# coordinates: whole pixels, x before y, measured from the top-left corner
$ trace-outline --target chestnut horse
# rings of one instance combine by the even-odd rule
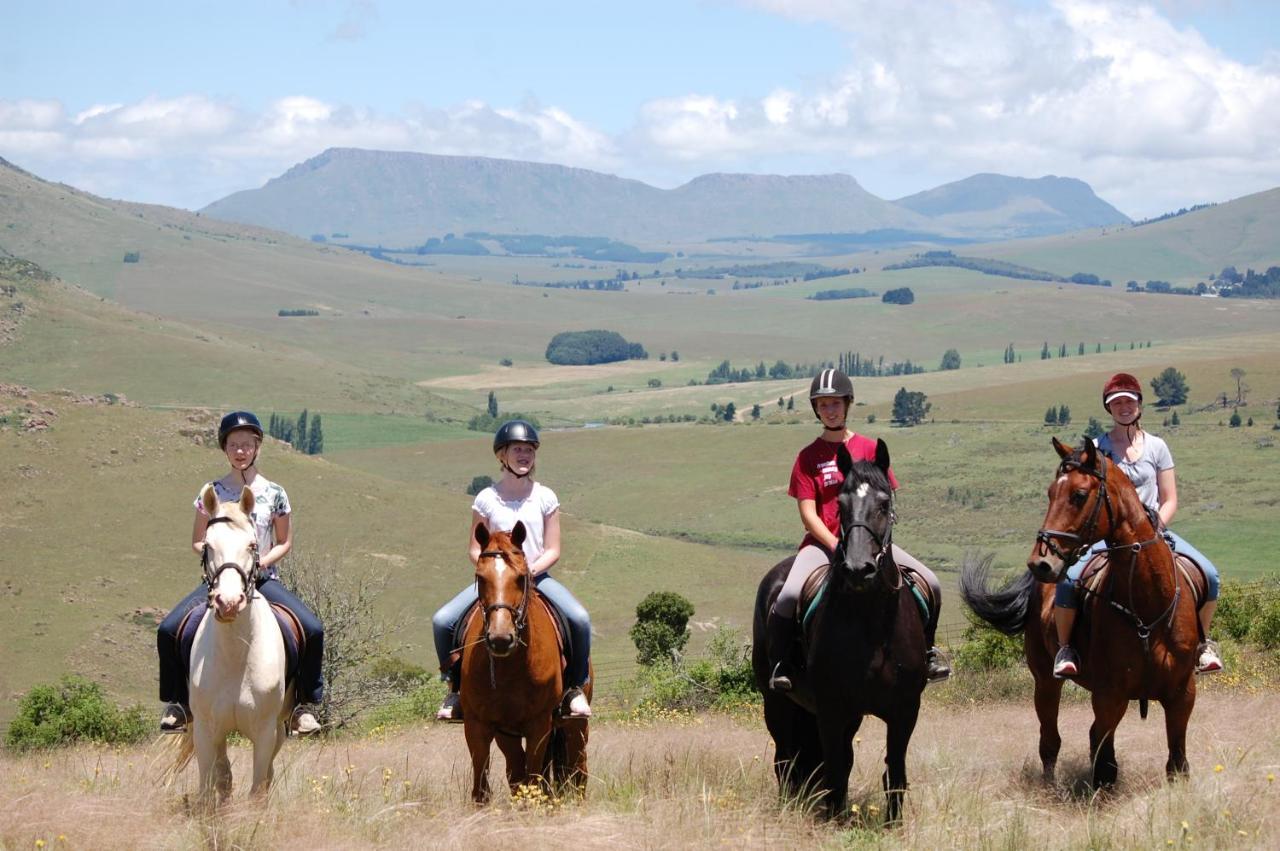
[[[1170,777],[1187,773],[1186,730],[1196,697],[1195,665],[1199,631],[1192,590],[1175,567],[1173,554],[1146,511],[1128,476],[1088,439],[1074,451],[1053,438],[1054,447],[1062,460],[1048,491],[1049,507],[1027,563],[1029,572],[1000,591],[986,590],[989,561],[966,565],[961,574],[961,594],[977,616],[1007,635],[1023,632],[1026,660],[1035,681],[1035,706],[1040,725],[1039,750],[1045,782],[1052,782],[1061,741],[1057,726],[1062,680],[1053,678],[1052,667],[1058,645],[1053,612],[1054,586],[1067,570],[1095,542],[1105,539],[1110,564],[1102,583],[1094,590],[1081,589],[1080,613],[1072,641],[1083,661],[1077,683],[1091,692],[1094,720],[1089,733],[1094,787],[1114,785],[1118,772],[1113,736],[1131,700],[1139,700],[1143,719],[1150,699],[1158,700],[1164,709],[1168,751],[1166,771]]]
[[[522,548],[527,529],[518,521],[510,533],[490,533],[483,524],[477,524],[474,534],[482,550],[475,570],[480,617],[473,617],[465,628],[461,666],[460,700],[463,712],[464,731],[473,766],[472,798],[479,804],[489,800],[488,772],[492,742],[496,739],[506,761],[508,781],[513,793],[518,785],[536,781],[545,786],[569,782],[581,793],[587,778],[586,746],[589,722],[584,718],[558,717],[564,687],[560,652],[550,606],[537,591]],[[591,699],[590,677],[583,691]]]
[[[853,766],[853,739],[866,715],[874,715],[886,722],[887,736],[883,786],[887,795],[887,821],[898,821],[907,785],[905,757],[917,720],[927,673],[924,617],[892,556],[893,496],[888,477],[889,453],[882,439],[877,442],[875,462],[853,462],[845,446],[838,448],[837,465],[844,478],[838,498],[840,514],[839,542],[825,588],[805,632],[805,673],[791,693],[780,693],[769,689],[770,667],[766,645],[766,620],[794,559],[785,560],[767,572],[758,589],[753,628],[753,671],[763,698],[766,725],[775,743],[775,771],[781,789],[793,798],[802,798],[816,785],[829,817],[842,816],[847,804],[848,779]]]

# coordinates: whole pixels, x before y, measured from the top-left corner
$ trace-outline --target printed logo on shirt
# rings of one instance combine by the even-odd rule
[[[839,472],[837,462],[833,459],[828,461],[820,462],[817,471],[821,479],[821,483],[823,487],[836,484],[842,481]]]

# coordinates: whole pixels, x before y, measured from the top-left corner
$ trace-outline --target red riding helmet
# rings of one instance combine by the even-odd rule
[[[1110,403],[1117,397],[1129,397],[1140,403],[1143,399],[1142,388],[1137,378],[1127,373],[1117,373],[1110,378],[1106,384],[1102,394],[1104,409],[1109,412]]]

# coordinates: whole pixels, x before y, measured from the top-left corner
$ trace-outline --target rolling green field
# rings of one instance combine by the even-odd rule
[[[1280,471],[1276,408],[1280,393],[1280,302],[1125,294],[1122,279],[1206,274],[1228,263],[1263,267],[1280,261],[1280,230],[1265,231],[1276,198],[1265,195],[1141,228],[965,249],[1059,272],[1092,271],[1122,282],[1111,289],[1010,280],[957,269],[880,270],[905,251],[817,259],[825,265],[867,267],[864,274],[734,292],[731,280],[645,279],[618,293],[516,287],[509,281],[612,276],[619,264],[568,270],[549,258],[436,258],[416,269],[174,210],[111,202],[0,169],[0,249],[42,264],[66,283],[9,276],[15,293],[0,298],[0,487],[12,503],[0,519],[0,645],[14,648],[35,635],[42,653],[5,654],[0,691],[8,696],[69,669],[99,675],[117,695],[149,700],[154,689],[154,617],[194,585],[195,561],[187,547],[193,494],[226,464],[205,442],[218,412],[235,406],[295,416],[303,407],[323,418],[326,454],[309,458],[272,442],[263,453],[263,472],[286,486],[297,510],[298,547],[337,560],[345,570],[386,572],[385,612],[407,615],[400,656],[430,666],[430,613],[466,582],[467,486],[475,475],[497,475],[488,435],[465,429],[493,390],[503,411],[534,413],[546,426],[538,476],[560,494],[566,518],[565,554],[556,571],[592,611],[600,671],[623,672],[634,653],[627,635],[637,602],[652,589],[677,590],[695,602],[693,649],[721,625],[748,626],[757,577],[798,543],[800,524],[785,485],[795,452],[816,435],[806,400],[807,379],[715,385],[698,384],[725,358],[738,367],[834,359],[841,351],[921,363],[932,371],[905,377],[856,378],[855,427],[888,442],[901,481],[898,542],[938,569],[950,587],[965,555],[993,552],[1000,567],[1020,571],[1044,512],[1044,491],[1057,463],[1048,436],[1076,439],[1090,415],[1104,419],[1097,390],[1115,370],[1133,371],[1145,382],[1169,365],[1185,372],[1191,391],[1177,430],[1162,427],[1164,413],[1148,409],[1146,425],[1168,436],[1178,464],[1181,508],[1174,525],[1235,579],[1275,574],[1270,552]],[[650,359],[587,367],[552,367],[542,355],[558,330],[614,329],[649,349]],[[917,303],[903,307],[868,299],[817,302],[804,298],[819,289],[912,287]],[[892,396],[902,386],[928,393],[931,421],[909,430],[889,425]],[[739,422],[582,427],[611,420],[709,413],[732,400]],[[1230,409],[1203,410],[1222,394],[1235,397],[1234,368],[1246,370],[1248,427],[1229,428]],[[725,264],[725,246],[689,246],[682,266]],[[1056,430],[1042,425],[1046,407],[1069,405],[1073,422]],[[961,370],[935,371],[947,348],[961,352]],[[277,318],[283,308],[318,309],[316,317]],[[963,617],[952,596],[943,618],[953,628]],[[1001,355],[1012,341],[1020,360],[1004,365]],[[27,430],[32,415],[48,420],[48,430]],[[777,399],[793,396],[796,410],[779,409]],[[109,392],[136,404],[105,404]]]

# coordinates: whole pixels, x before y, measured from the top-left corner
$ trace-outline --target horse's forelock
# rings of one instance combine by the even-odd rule
[[[251,535],[255,535],[255,528],[252,520],[240,507],[239,502],[229,501],[220,503],[212,516],[216,518],[226,517],[231,521],[231,525]]]
[[[497,551],[503,553],[503,559],[509,564],[519,564],[523,570],[527,570],[527,562],[522,547],[516,546],[509,532],[493,532],[485,551]]]
[[[879,491],[889,493],[893,490],[887,476],[883,470],[873,462],[865,461],[859,461],[854,463],[844,483],[844,490],[853,490],[860,484],[865,483]]]

